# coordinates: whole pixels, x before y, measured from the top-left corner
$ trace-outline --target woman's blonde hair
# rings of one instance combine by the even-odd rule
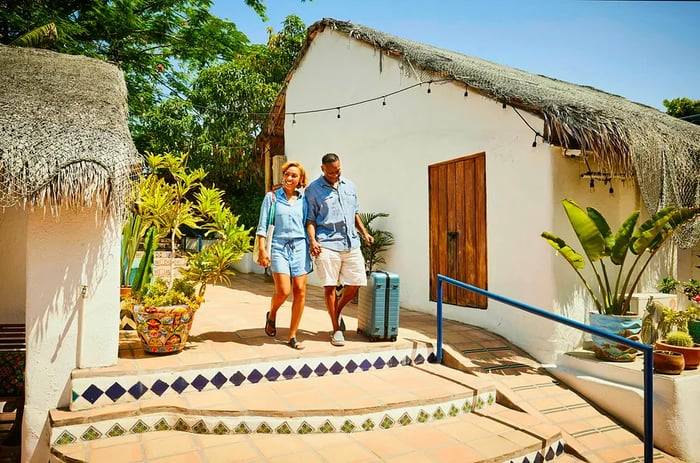
[[[302,188],[306,186],[307,178],[305,169],[301,163],[296,161],[288,161],[282,166],[281,171],[283,175],[290,167],[295,167],[299,169],[300,173],[298,186]]]

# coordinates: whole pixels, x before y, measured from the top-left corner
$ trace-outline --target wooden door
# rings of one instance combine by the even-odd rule
[[[431,269],[430,296],[433,301],[437,301],[437,273],[487,290],[486,190],[485,179],[485,153],[477,154],[429,166],[430,265]],[[443,284],[443,303],[481,308],[487,308],[487,297],[449,284]]]

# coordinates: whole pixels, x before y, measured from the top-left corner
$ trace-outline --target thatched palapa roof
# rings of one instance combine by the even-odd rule
[[[114,65],[91,58],[61,54],[45,50],[0,46],[0,207],[47,207],[56,212],[60,206],[75,208],[97,205],[109,212],[122,212],[130,187],[130,175],[141,168],[141,157],[136,151],[127,126],[126,88],[122,72]]]
[[[517,109],[539,115],[544,121],[544,127],[535,128],[550,142],[568,148],[584,148],[592,164],[609,176],[636,177],[647,209],[653,212],[666,205],[692,206],[700,204],[700,126],[669,116],[658,110],[594,88],[570,83],[394,36],[365,26],[332,19],[323,19],[310,26],[306,45],[297,60],[298,66],[316,35],[328,29],[364,43],[381,53],[375,54],[380,72],[382,55],[394,57],[404,63],[403,71],[422,81],[447,78],[462,86]],[[286,84],[277,100],[263,137],[278,141],[283,136]],[[685,247],[700,240],[700,225],[683,239]],[[287,83],[295,73],[293,69],[287,77]]]

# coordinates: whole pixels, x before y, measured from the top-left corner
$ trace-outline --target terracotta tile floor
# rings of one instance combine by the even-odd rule
[[[79,461],[110,462],[281,462],[414,462],[458,462],[474,461],[487,456],[492,448],[509,450],[527,444],[522,437],[500,438],[490,431],[471,424],[469,414],[461,419],[447,418],[430,427],[412,426],[387,431],[286,436],[258,434],[217,436],[213,435],[187,435],[166,431],[87,444],[76,444],[71,455]],[[110,369],[115,375],[130,374],[156,369],[169,370],[236,360],[272,360],[389,348],[395,343],[371,342],[355,332],[357,305],[351,304],[343,311],[347,327],[345,347],[334,347],[329,343],[330,327],[320,288],[308,287],[306,307],[298,337],[307,347],[300,352],[285,345],[290,309],[289,301],[281,308],[277,318],[277,339],[266,337],[262,330],[273,284],[260,275],[240,274],[234,277],[231,288],[216,286],[208,288],[207,300],[196,315],[187,349],[175,355],[157,356],[145,354],[133,336],[125,336],[121,344],[118,365]],[[570,452],[581,457],[565,454],[556,461],[625,462],[643,462],[643,445],[640,438],[597,410],[567,387],[545,373],[538,363],[500,337],[476,327],[447,321],[444,328],[451,350],[462,353],[476,374],[496,383],[508,397],[534,416],[533,432],[543,431],[554,426],[562,430]],[[415,340],[434,342],[436,321],[432,315],[401,309],[399,343],[410,343]],[[310,398],[308,394],[294,394],[293,390],[285,389],[286,396],[277,398],[287,408]],[[379,396],[382,384],[365,381],[358,385]],[[220,398],[202,396],[197,407],[214,406]],[[657,450],[654,457],[657,462],[679,461]],[[312,401],[331,401],[326,394],[311,396]],[[90,370],[81,370],[77,375],[90,375]]]

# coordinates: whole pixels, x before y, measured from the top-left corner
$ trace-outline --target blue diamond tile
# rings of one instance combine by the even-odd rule
[[[542,463],[545,461],[543,455],[538,451],[535,456],[534,461],[534,463]]]
[[[280,374],[278,370],[273,367],[268,370],[269,371],[265,374],[265,378],[269,381],[276,381],[280,376]]]
[[[412,362],[411,357],[407,355],[402,359],[401,364],[405,366],[408,365],[410,365]]]
[[[161,396],[170,387],[168,384],[163,381],[159,379],[157,379],[153,384],[151,388],[151,392],[152,390],[156,395]]]
[[[343,366],[337,361],[333,363],[329,369],[329,370],[332,374],[337,375],[343,372]]]
[[[372,364],[366,359],[365,359],[360,363],[359,367],[364,371],[368,371],[372,366]]]
[[[191,385],[201,392],[209,383],[209,380],[200,374],[192,381]]]
[[[380,357],[378,357],[374,363],[373,366],[377,369],[383,369],[386,364],[384,360]]]
[[[315,374],[319,376],[323,376],[328,370],[323,363],[319,363],[317,367],[314,370]]]
[[[75,390],[72,390],[72,392],[71,397],[72,395],[71,402],[73,402],[74,403],[80,396]]]
[[[293,379],[296,375],[296,371],[291,365],[286,367],[282,373],[282,375],[286,380]]]
[[[564,446],[561,441],[557,443],[556,454],[559,455],[564,452]]]
[[[250,374],[247,379],[252,383],[255,384],[259,382],[263,377],[262,373],[256,369],[253,369],[253,370]]]
[[[129,388],[128,392],[136,399],[138,399],[145,394],[148,390],[148,389],[144,384],[139,381],[135,384]]]
[[[179,393],[180,395],[189,385],[189,384],[184,378],[180,377],[178,377],[171,385],[172,389]]]
[[[245,380],[246,379],[244,375],[239,371],[237,371],[234,375],[233,374],[229,380],[229,381],[236,386],[240,386]]]
[[[355,363],[352,359],[347,363],[346,367],[345,367],[347,371],[351,373],[355,371],[358,367],[357,363]]]
[[[125,394],[126,390],[120,384],[115,382],[104,392],[114,403]]]
[[[417,354],[413,362],[414,364],[419,365],[425,363],[425,359],[421,354]]]
[[[396,357],[392,355],[390,359],[387,361],[387,365],[390,367],[395,367],[399,365],[400,365],[400,363],[398,359],[396,359]]]
[[[218,389],[219,389],[225,384],[227,380],[226,376],[221,373],[222,372],[217,372],[211,380],[211,383]]]
[[[545,457],[546,460],[549,461],[553,460],[556,456],[554,449],[550,446],[547,450]]]
[[[304,378],[308,378],[313,372],[313,371],[309,365],[305,364],[304,364],[302,368],[299,370],[299,374]]]
[[[437,357],[434,352],[431,352],[428,357],[428,360],[427,358],[428,363],[438,363]]]
[[[93,384],[92,384],[83,392],[82,397],[89,401],[92,405],[103,395],[103,391]]]

